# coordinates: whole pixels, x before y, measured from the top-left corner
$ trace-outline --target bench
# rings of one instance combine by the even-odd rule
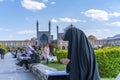
[[[30,69],[32,73],[36,75],[40,80],[70,80],[68,78],[69,74],[67,73],[65,72],[67,71],[57,71],[56,69],[52,68],[49,67],[39,63],[39,64],[30,65]]]

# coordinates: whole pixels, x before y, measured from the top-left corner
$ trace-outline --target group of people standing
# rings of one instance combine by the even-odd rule
[[[0,48],[0,51],[1,59],[4,59],[5,51],[3,48]]]

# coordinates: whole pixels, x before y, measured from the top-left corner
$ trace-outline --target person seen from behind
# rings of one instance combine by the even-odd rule
[[[64,40],[67,41],[68,41],[68,58],[62,59],[61,60],[62,63],[67,65],[66,69],[67,73],[71,74],[69,76],[69,78],[71,80],[100,80],[100,76],[98,70],[98,66],[96,60],[95,53],[94,55],[94,50],[88,40],[86,36],[83,31],[77,28],[72,25],[70,25],[68,29],[67,27],[65,34],[64,35]]]

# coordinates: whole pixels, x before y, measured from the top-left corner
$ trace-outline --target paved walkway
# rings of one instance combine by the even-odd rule
[[[0,58],[0,80],[38,80],[38,78],[34,75],[31,73],[26,73],[24,69],[24,68],[21,70],[16,70],[16,65],[14,64],[18,61],[14,58],[11,57],[13,57],[11,53],[7,53],[9,54],[6,54],[4,59],[2,61]]]

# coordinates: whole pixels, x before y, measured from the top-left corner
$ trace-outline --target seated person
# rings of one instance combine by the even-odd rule
[[[23,57],[22,55],[22,60],[15,65],[18,65],[17,69],[19,69],[17,70],[21,69],[24,64],[25,64],[26,69],[27,73],[29,70],[29,66],[27,65],[34,63],[38,63],[39,59],[39,56],[37,52],[30,46],[29,45],[26,49],[26,53]]]

